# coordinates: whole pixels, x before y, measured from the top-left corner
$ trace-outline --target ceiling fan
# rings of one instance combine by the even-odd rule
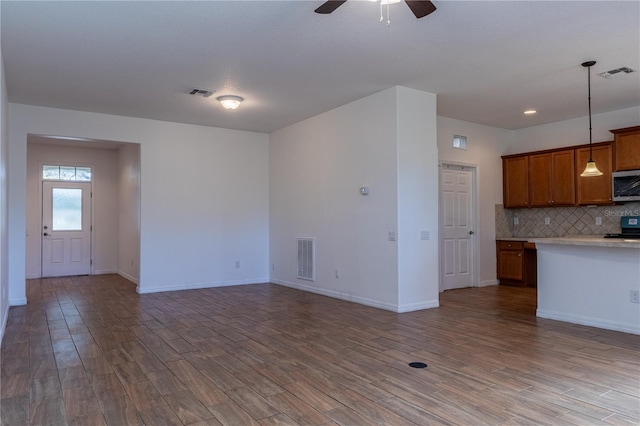
[[[436,10],[435,4],[428,0],[405,0],[405,2],[417,18],[421,18],[430,14]],[[345,2],[347,0],[331,0],[325,2],[315,10],[316,13],[323,14],[330,14]],[[382,4],[394,2],[389,0],[381,0]]]

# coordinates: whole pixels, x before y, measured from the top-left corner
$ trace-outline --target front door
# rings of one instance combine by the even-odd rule
[[[43,181],[42,204],[42,277],[49,277],[79,275],[89,275],[91,268],[91,183],[47,181]]]
[[[474,216],[474,169],[468,166],[451,165],[443,164],[441,168],[441,260],[441,284],[442,290],[446,290],[473,286],[474,282]]]

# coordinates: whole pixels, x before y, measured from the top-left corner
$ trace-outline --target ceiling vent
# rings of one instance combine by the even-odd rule
[[[204,97],[210,97],[216,91],[212,90],[204,89],[193,88],[189,93],[191,95],[199,96]]]
[[[600,73],[597,74],[600,76],[609,79],[625,74],[631,73],[636,71],[628,67],[621,67],[619,68]]]

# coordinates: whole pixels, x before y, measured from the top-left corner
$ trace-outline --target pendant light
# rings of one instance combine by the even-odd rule
[[[592,156],[592,136],[591,103],[591,98],[590,71],[590,67],[596,64],[596,61],[589,61],[581,64],[588,69],[588,94],[589,116],[589,153],[590,155],[589,160],[586,165],[585,169],[580,176],[583,177],[589,177],[602,176],[603,174],[597,167],[595,162]]]

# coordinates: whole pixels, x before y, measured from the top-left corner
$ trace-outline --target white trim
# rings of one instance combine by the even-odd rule
[[[116,269],[102,269],[100,270],[94,270],[92,274],[90,275],[98,275],[113,274],[117,274],[120,272]]]
[[[9,312],[9,306],[8,304],[5,308],[5,312],[3,312],[3,314],[2,319],[3,317],[2,323],[0,327],[0,348],[2,347],[2,343],[8,320]]]
[[[495,279],[491,279],[493,280],[487,280],[479,282],[478,287],[484,287],[496,285],[499,285],[499,280]]]
[[[26,296],[25,298],[11,299],[9,299],[9,306],[22,306],[27,305],[27,301]]]
[[[117,270],[117,274],[123,278],[135,284],[139,284],[139,280],[131,275],[119,270],[118,272]]]
[[[344,293],[332,290],[321,289],[316,287],[284,280],[272,280],[271,282],[275,284],[308,292],[322,295],[359,304],[394,312],[399,313],[409,312],[424,309],[438,307],[439,303],[437,300],[408,304],[401,306],[397,305],[357,296],[349,293]]]
[[[27,280],[32,279],[37,279],[41,278],[41,275],[37,274],[32,274],[30,275],[26,275],[26,278]]]
[[[157,287],[143,288],[138,284],[136,289],[137,293],[142,294],[162,292],[185,290],[210,288],[254,284],[262,284],[269,283],[269,277],[250,280],[239,280],[219,282],[200,283],[182,284],[164,287]]]
[[[587,326],[595,327],[610,330],[640,335],[640,325],[636,323],[623,323],[616,321],[603,320],[603,319],[579,315],[568,314],[564,312],[551,311],[542,309],[537,309],[536,314],[537,317],[542,318],[560,321]]]

